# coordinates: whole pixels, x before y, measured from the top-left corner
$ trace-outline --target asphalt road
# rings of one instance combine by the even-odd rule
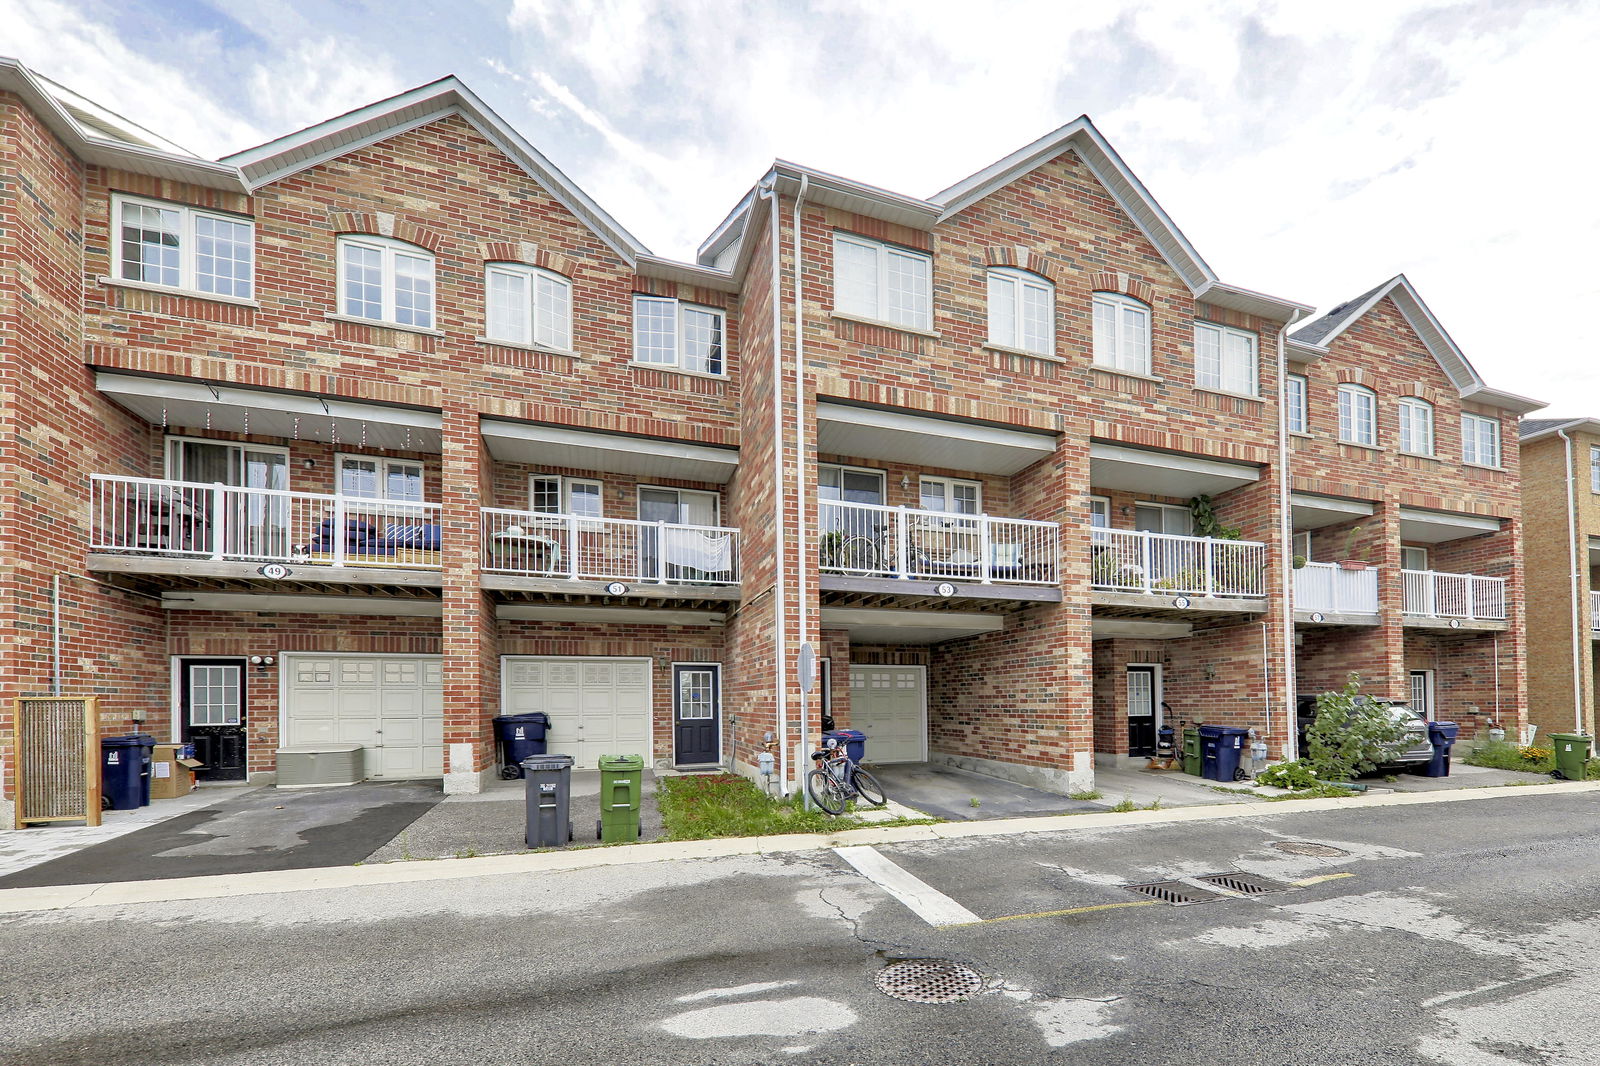
[[[1598,1061],[1600,834],[1594,827],[1600,792],[1324,812],[888,846],[877,852],[982,922],[936,928],[831,852],[670,862],[605,869],[29,914],[0,917],[0,1062],[22,1064],[188,1064],[840,1063],[1327,1064],[1588,1064]],[[876,991],[872,979],[891,961],[946,958],[978,970],[984,986],[965,1000],[936,1006],[903,1002]],[[1226,872],[1258,874],[1281,888],[1184,907],[1143,902],[1126,884]],[[1328,857],[1287,854],[1274,844],[1318,842],[1348,854]]]

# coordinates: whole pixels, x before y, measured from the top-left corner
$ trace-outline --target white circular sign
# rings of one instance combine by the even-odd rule
[[[937,594],[944,597],[950,597],[955,595],[957,591],[956,586],[948,582],[940,582],[934,587]]]
[[[1191,605],[1191,600],[1185,596],[1178,596],[1173,601],[1173,607],[1180,609],[1188,609]]]
[[[616,596],[621,596],[626,595],[629,591],[629,586],[621,582],[610,582],[605,586],[605,590],[609,595]]]
[[[1310,615],[1310,621],[1314,623],[1320,623],[1325,621],[1325,615],[1321,612],[1312,612]]]
[[[802,692],[808,694],[812,692],[815,684],[816,666],[816,654],[813,646],[810,642],[806,642],[800,646],[798,661],[798,680]]]
[[[258,568],[258,573],[269,579],[279,580],[289,577],[292,572],[288,567],[280,563],[268,563]]]
[[[1460,619],[1451,619],[1449,624],[1451,628],[1460,629],[1462,624]]]

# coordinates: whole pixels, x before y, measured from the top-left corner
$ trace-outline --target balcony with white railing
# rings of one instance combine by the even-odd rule
[[[1506,619],[1505,579],[1467,574],[1403,570],[1403,611],[1407,618],[1499,622]]]
[[[440,568],[439,505],[132,477],[91,475],[91,552],[114,555],[337,567],[373,567],[435,570]]]
[[[1058,584],[1059,527],[1057,523],[828,500],[818,500],[819,562],[824,575],[1008,585],[1054,586]]]
[[[1308,562],[1294,572],[1294,610],[1300,614],[1316,613],[1326,616],[1352,616],[1369,617],[1375,620],[1379,613],[1379,570],[1368,567],[1349,569],[1327,562]]]
[[[1238,599],[1266,597],[1267,591],[1266,571],[1267,551],[1264,543],[1096,527],[1091,533],[1091,585],[1098,591],[1174,596]]]
[[[482,565],[485,572],[535,578],[699,585],[736,585],[738,581],[738,530],[730,528],[577,516],[502,509],[482,510]]]

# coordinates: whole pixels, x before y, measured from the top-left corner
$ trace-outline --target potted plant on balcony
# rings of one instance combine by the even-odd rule
[[[1363,527],[1355,526],[1349,530],[1346,540],[1346,548],[1345,557],[1339,560],[1338,564],[1341,569],[1358,571],[1367,569],[1370,546],[1363,546],[1357,550],[1355,543],[1356,539],[1362,531]]]

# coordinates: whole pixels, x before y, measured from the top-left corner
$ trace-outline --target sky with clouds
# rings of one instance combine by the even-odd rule
[[[391,0],[0,0],[0,51],[200,154],[217,158],[444,74],[454,72],[656,253],[685,259],[777,156],[913,195],[928,196],[1080,114],[1089,115],[1223,280],[1329,309],[1403,270],[1492,386],[1550,401],[1549,415],[1600,414],[1600,209],[1593,113],[1600,100],[1600,5],[1590,0],[1258,0],[979,2],[972,0],[516,0],[442,3]]]

